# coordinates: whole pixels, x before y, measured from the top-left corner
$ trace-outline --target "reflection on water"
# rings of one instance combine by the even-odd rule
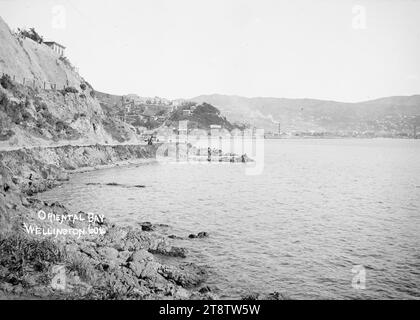
[[[236,298],[249,292],[282,292],[293,298],[420,298],[420,140],[267,140],[265,147],[265,166],[263,174],[255,176],[245,176],[243,164],[220,165],[216,164],[197,165],[153,163],[137,167],[117,168],[74,175],[68,184],[40,195],[43,199],[61,201],[74,209],[104,214],[114,221],[130,224],[146,221],[169,224],[168,234],[183,236],[201,231],[210,232],[209,239],[173,240],[190,249],[189,260],[210,266],[212,275],[208,283],[218,287],[223,297]],[[359,290],[352,288],[352,268],[356,265],[364,265],[366,272],[366,290]],[[132,185],[145,185],[145,188],[122,188],[104,185],[111,182]]]

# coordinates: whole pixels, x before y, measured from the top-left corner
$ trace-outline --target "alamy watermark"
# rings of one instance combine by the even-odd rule
[[[366,7],[361,5],[354,5],[352,9],[353,16],[352,23],[352,28],[358,30],[362,30],[367,28],[367,18]]]
[[[52,271],[53,277],[51,281],[51,286],[54,290],[58,290],[63,291],[66,289],[67,285],[66,273],[66,269],[64,265],[56,265],[52,267]]]
[[[64,5],[56,5],[51,8],[51,16],[52,14],[51,25],[52,29],[65,29],[67,25],[67,18],[66,9]]]
[[[243,130],[235,129],[231,131],[214,124],[209,131],[201,129],[188,130],[188,120],[184,121],[179,121],[179,125],[177,130],[173,130],[169,128],[158,131],[156,138],[161,144],[158,148],[156,154],[157,161],[163,162],[197,164],[215,164],[220,165],[234,163],[245,163],[245,174],[250,175],[257,175],[262,174],[264,167],[264,129],[247,129]]]
[[[357,290],[362,290],[366,289],[366,270],[364,266],[362,265],[354,265],[352,269],[352,273],[356,273],[355,274],[352,279],[352,287]]]

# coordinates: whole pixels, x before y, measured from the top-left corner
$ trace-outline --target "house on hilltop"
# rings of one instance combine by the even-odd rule
[[[65,47],[57,42],[52,41],[50,42],[43,42],[48,46],[52,49],[52,50],[58,54],[60,55],[58,56],[63,56],[64,54]]]

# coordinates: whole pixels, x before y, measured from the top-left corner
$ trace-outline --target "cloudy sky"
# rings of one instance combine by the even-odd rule
[[[351,1],[321,0],[317,1],[241,0],[0,0],[0,14],[13,30],[19,27],[33,27],[48,40],[54,40],[67,46],[66,54],[84,77],[99,91],[118,94],[136,93],[143,96],[158,96],[170,98],[189,98],[197,95],[216,93],[249,96],[265,96],[295,98],[315,98],[345,101],[358,101],[393,95],[420,94],[420,0],[371,0]]]

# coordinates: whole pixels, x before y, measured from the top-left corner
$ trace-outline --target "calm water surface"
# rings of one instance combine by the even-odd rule
[[[181,236],[204,231],[211,233],[208,239],[176,240],[175,244],[187,247],[191,251],[187,260],[210,266],[211,276],[207,284],[216,286],[223,298],[237,298],[249,292],[268,292],[279,291],[295,299],[382,298],[420,299],[420,140],[387,140],[265,140],[265,168],[261,175],[251,176],[245,175],[244,164],[206,165],[170,164],[154,163],[135,167],[115,168],[73,175],[71,181],[60,187],[40,195],[42,199],[61,201],[74,209],[104,214],[113,221],[134,225],[144,221],[171,225],[164,232]],[[358,290],[351,287],[354,265],[364,265],[366,272],[366,290]],[[147,185],[144,189],[94,185],[87,186],[86,183],[110,183]]]

